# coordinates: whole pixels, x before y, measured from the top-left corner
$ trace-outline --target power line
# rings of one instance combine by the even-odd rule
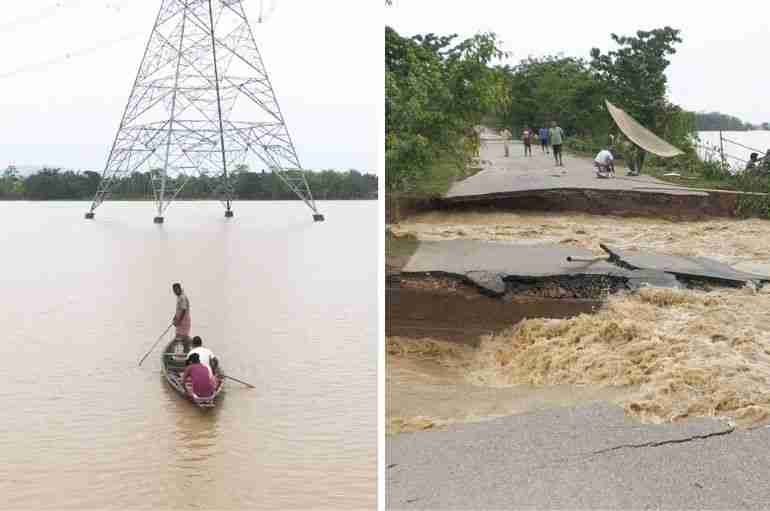
[[[22,66],[9,72],[0,73],[0,80],[11,78],[22,74],[43,71],[53,66],[70,60],[74,58],[85,56],[103,49],[109,48],[121,42],[127,41],[143,35],[142,31],[125,34],[119,38],[102,41],[95,45],[70,51],[42,61]],[[38,23],[61,13],[62,9],[74,7],[82,5],[83,0],[60,0],[48,6],[33,14],[25,15],[17,18],[0,26],[0,33],[9,29],[14,29],[30,23]],[[278,6],[278,0],[260,0],[260,23],[272,18]],[[104,2],[103,6],[118,13],[127,6],[132,4],[132,0],[115,0]]]
[[[38,23],[46,19],[58,14],[65,5],[64,1],[58,1],[54,4],[48,5],[36,13],[24,15],[10,21],[0,24],[0,32],[4,32],[27,24]],[[69,2],[68,7],[76,3],[80,3],[80,0],[75,0],[75,2]]]
[[[265,22],[271,18],[274,14],[278,4],[278,0],[260,0],[259,15],[258,20],[259,24]],[[267,6],[264,5],[267,4]]]
[[[116,45],[116,44],[136,38],[145,34],[142,32],[132,32],[115,39],[101,41],[95,45],[84,48],[73,50],[61,55],[39,62],[27,65],[6,73],[0,73],[0,79],[7,79],[21,74],[45,70],[52,66],[75,58],[84,56]]]
[[[11,32],[26,25],[37,24],[61,14],[63,10],[82,6],[83,0],[59,0],[54,3],[49,5],[34,13],[23,15],[4,23],[0,24],[0,34]],[[104,1],[102,6],[117,13],[122,9],[131,4],[131,0],[115,0],[113,1]]]

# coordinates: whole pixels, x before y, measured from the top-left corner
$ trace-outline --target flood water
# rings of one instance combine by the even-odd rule
[[[646,288],[634,293],[612,294],[595,312],[544,318],[531,315],[508,329],[483,335],[477,347],[448,341],[435,330],[419,336],[413,331],[391,329],[387,342],[387,429],[392,433],[478,420],[552,406],[570,405],[594,399],[613,402],[623,407],[627,415],[648,422],[671,422],[693,417],[727,417],[740,427],[752,427],[770,420],[770,284],[763,287],[685,289],[681,290]],[[623,249],[712,258],[742,270],[770,276],[770,220],[714,218],[691,222],[572,213],[464,211],[434,211],[415,215],[390,228],[394,238],[410,236],[420,241],[466,239],[519,245],[548,244],[581,247],[601,256],[600,242]],[[466,319],[466,312],[453,314]]]
[[[108,202],[97,210],[95,221],[83,220],[87,203],[0,203],[2,306],[0,310],[2,375],[0,437],[0,492],[6,509],[184,509],[371,508],[376,505],[377,387],[377,202],[319,202],[327,222],[314,224],[307,206],[298,202],[236,202],[234,219],[226,220],[219,202],[179,202],[168,209],[165,225],[154,225],[152,204]],[[176,303],[169,285],[181,281],[191,302],[192,335],[200,335],[219,358],[226,373],[256,386],[251,390],[231,381],[218,408],[207,412],[196,409],[170,389],[160,374],[161,342],[140,368],[137,363],[171,321]]]

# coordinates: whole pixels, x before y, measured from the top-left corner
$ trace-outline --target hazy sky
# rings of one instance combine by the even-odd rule
[[[590,49],[595,46],[605,51],[613,48],[610,34],[634,35],[637,30],[648,30],[668,25],[681,31],[682,43],[678,45],[668,70],[670,98],[682,107],[693,110],[720,111],[753,123],[770,122],[770,65],[767,58],[770,45],[770,4],[767,0],[718,2],[687,2],[668,0],[625,1],[621,0],[549,0],[545,2],[526,2],[495,0],[457,1],[439,0],[394,0],[394,6],[386,9],[385,22],[403,35],[432,32],[444,35],[455,33],[465,37],[480,32],[493,31],[502,39],[504,48],[514,54],[509,62],[514,63],[530,55],[560,54],[588,58]]]
[[[162,0],[26,0],[22,2],[4,2],[0,24],[0,169],[11,163],[18,165],[56,165],[68,168],[102,170]],[[382,102],[382,8],[363,0],[265,0],[265,11],[274,10],[264,23],[258,24],[260,0],[244,0],[244,4],[302,164],[307,168],[353,168],[374,173],[378,160],[378,134],[377,105]],[[98,46],[99,50],[79,52]]]

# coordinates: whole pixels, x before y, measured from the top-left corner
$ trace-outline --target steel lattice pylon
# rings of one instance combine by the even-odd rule
[[[297,155],[245,13],[241,0],[163,0],[95,196],[86,218],[93,218],[95,209],[107,198],[117,178],[137,172],[149,172],[157,211],[155,222],[163,223],[163,214],[185,185],[191,174],[213,176],[212,190],[225,206],[225,216],[232,217],[233,186],[230,179],[232,170],[251,161],[258,161],[280,177],[285,184],[311,208],[315,221],[324,220],[317,208]]]

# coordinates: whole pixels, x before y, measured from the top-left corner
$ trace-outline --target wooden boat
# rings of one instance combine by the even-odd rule
[[[184,346],[181,341],[173,340],[166,347],[162,355],[162,368],[164,377],[171,387],[183,396],[201,408],[211,408],[215,406],[217,397],[223,392],[225,379],[221,371],[221,367],[217,367],[215,373],[217,380],[217,386],[212,397],[200,397],[194,394],[191,383],[189,381],[185,385],[181,380],[181,376],[185,368],[186,354],[184,350]]]

